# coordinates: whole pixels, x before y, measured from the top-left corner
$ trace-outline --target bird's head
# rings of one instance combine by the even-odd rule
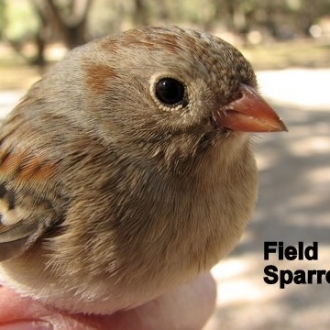
[[[188,158],[197,154],[220,141],[221,143],[248,135],[241,132],[268,132],[286,130],[286,127],[271,107],[258,95],[256,77],[250,64],[239,51],[228,43],[211,35],[177,27],[147,27],[125,32],[121,34],[100,39],[76,50],[62,64],[62,71],[73,73],[64,77],[65,82],[61,81],[61,88],[66,87],[67,98],[64,94],[62,99],[74,98],[75,90],[73,86],[81,84],[77,91],[88,91],[83,94],[76,92],[77,104],[68,116],[79,116],[79,121],[90,131],[97,131],[101,138],[107,143],[130,146],[134,150],[147,150],[149,156],[153,157],[164,154],[167,159]],[[87,128],[91,124],[98,130]]]

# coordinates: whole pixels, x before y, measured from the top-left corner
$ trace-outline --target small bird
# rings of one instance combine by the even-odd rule
[[[286,127],[275,112],[258,94],[255,74],[252,67],[239,51],[220,38],[192,30],[169,26],[165,27],[144,27],[93,41],[70,52],[64,60],[56,65],[35,84],[2,124],[0,139],[0,282],[24,296],[28,296],[60,309],[75,312],[106,314],[137,306],[196,278],[200,274],[207,271],[232,249],[241,236],[253,212],[257,196],[257,171],[251,147],[251,133],[285,131]]]

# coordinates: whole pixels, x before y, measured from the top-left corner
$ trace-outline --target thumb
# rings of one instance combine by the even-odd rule
[[[200,330],[207,321],[214,309],[216,294],[216,289],[215,282],[209,273],[201,276],[192,283],[185,285],[174,291],[166,294],[156,299],[136,308],[125,311],[120,311],[111,315],[96,315],[70,314],[53,309],[29,298],[23,298],[11,290],[5,287],[0,287],[0,330],[42,330],[46,329],[63,330],[69,329],[82,330],[132,330],[152,330],[183,329]]]

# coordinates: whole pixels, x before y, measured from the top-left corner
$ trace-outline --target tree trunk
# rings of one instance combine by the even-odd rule
[[[65,17],[60,8],[55,4],[54,0],[33,0],[33,4],[40,16],[43,16],[43,20],[47,22],[47,25],[51,26],[53,30],[57,32],[59,36],[68,49],[71,49],[82,44],[86,43],[87,14],[93,0],[71,0],[70,7],[70,14]]]

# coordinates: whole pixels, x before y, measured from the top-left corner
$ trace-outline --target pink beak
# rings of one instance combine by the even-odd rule
[[[276,113],[256,91],[251,87],[241,83],[240,88],[241,97],[224,106],[214,114],[214,118],[218,126],[220,127],[229,129],[233,131],[248,132],[269,132],[288,131],[285,125]]]

